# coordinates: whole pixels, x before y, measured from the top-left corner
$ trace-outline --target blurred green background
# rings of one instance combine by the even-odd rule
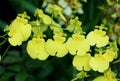
[[[72,66],[72,60],[73,56],[69,55],[69,54],[62,58],[53,57],[49,57],[48,59],[44,61],[36,60],[31,59],[28,55],[26,51],[26,44],[25,42],[22,46],[18,47],[10,47],[10,48],[6,54],[2,62],[0,62],[0,81],[70,81],[75,75],[75,74],[79,72]],[[10,24],[11,21],[15,19],[18,13],[23,13],[24,11],[28,12],[26,13],[32,17],[33,17],[34,11],[37,8],[42,8],[41,6],[43,2],[43,0],[2,0],[4,1],[0,2],[0,35],[2,35],[4,34],[3,30],[6,25],[9,24]],[[88,2],[87,3],[83,3],[83,6],[84,14],[76,14],[76,16],[78,16],[83,23],[83,30],[87,32],[94,29],[94,26],[97,25],[101,24],[102,20],[104,17],[104,15],[102,11],[98,9],[98,6],[102,5],[106,5],[106,4],[105,0],[88,0]],[[0,54],[2,55],[5,51],[9,44],[10,43],[6,43],[0,47]],[[85,81],[92,81],[90,77],[89,80],[86,79]],[[0,42],[4,40],[2,39],[0,39]],[[94,73],[92,76],[96,76]],[[53,0],[55,1],[57,0]],[[80,81],[79,79],[78,81]]]

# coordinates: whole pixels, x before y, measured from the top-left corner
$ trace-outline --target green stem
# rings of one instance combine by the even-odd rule
[[[0,36],[0,38],[6,39],[5,36],[9,33],[7,33],[2,36]]]
[[[3,54],[1,58],[2,61],[3,59],[5,56],[5,55],[9,49],[11,45],[9,45]]]
[[[84,81],[84,78],[82,78],[82,81]]]
[[[0,43],[0,47],[1,46],[8,40],[6,39]]]
[[[119,59],[115,61],[114,60],[113,64],[119,63],[120,61],[120,59]]]

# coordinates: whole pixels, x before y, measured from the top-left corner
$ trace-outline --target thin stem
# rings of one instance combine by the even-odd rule
[[[2,61],[3,59],[5,56],[5,55],[9,49],[11,45],[9,45],[3,54],[1,58]]]
[[[2,37],[1,35],[0,38],[6,39],[5,36],[9,33],[5,33]]]
[[[4,37],[9,33],[6,33],[2,36],[0,36],[0,37]]]
[[[0,43],[0,47],[1,46],[8,40],[6,39]]]

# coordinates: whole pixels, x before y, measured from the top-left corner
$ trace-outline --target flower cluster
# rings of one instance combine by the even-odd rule
[[[52,12],[52,17],[51,17],[43,12],[44,11],[40,9],[36,9],[35,12],[34,16],[36,17],[36,20],[32,21],[29,21],[30,17],[25,13],[21,14],[19,14],[13,22],[9,25],[7,29],[9,30],[8,34],[9,38],[8,39],[9,43],[13,46],[20,46],[24,41],[28,41],[27,44],[27,51],[29,55],[32,59],[46,60],[49,56],[63,57],[68,54],[70,54],[74,56],[73,59],[73,65],[77,70],[82,71],[91,71],[89,70],[97,71],[101,73],[104,73],[104,76],[101,76],[95,79],[94,81],[105,79],[104,81],[116,81],[116,79],[110,77],[114,76],[115,78],[115,75],[108,75],[112,73],[112,71],[108,69],[110,69],[110,64],[116,57],[117,59],[117,52],[116,43],[114,42],[109,42],[109,38],[106,33],[104,25],[96,26],[96,28],[88,33],[84,32],[81,27],[82,23],[83,22],[79,21],[78,17],[76,17],[73,19],[71,19],[66,27],[67,28],[62,28],[62,26],[58,23],[53,20],[53,17],[60,15],[61,19],[66,22],[66,20],[63,14],[62,13],[62,8],[56,5],[52,5],[54,6],[50,6],[48,10],[51,14]],[[66,34],[64,31],[65,31],[69,32],[69,36],[67,32]],[[93,47],[94,47],[94,51],[90,49]],[[46,32],[50,34],[49,35],[47,34],[46,33]]]

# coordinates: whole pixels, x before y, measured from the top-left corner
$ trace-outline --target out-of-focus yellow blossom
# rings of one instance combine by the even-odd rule
[[[112,6],[113,5],[119,1],[117,0],[107,0],[108,5]]]
[[[68,51],[64,43],[65,41],[65,37],[55,36],[54,35],[54,40],[50,39],[48,39],[45,45],[45,47],[46,51],[50,54],[48,55],[54,56],[61,57],[65,56],[68,52]]]
[[[31,34],[31,26],[32,25],[28,24],[28,20],[23,18],[18,17],[10,24],[9,29],[9,34],[8,32],[9,38],[8,40],[9,42],[12,46],[17,46],[18,44],[18,46],[22,44],[22,42],[27,40]]]
[[[82,8],[83,4],[82,6],[82,2],[81,4],[79,0],[71,0],[71,2],[72,2],[74,6],[71,7],[74,9],[73,13],[77,13],[80,8]]]
[[[110,70],[108,70],[108,71],[104,73],[104,76],[100,76],[94,79],[93,81],[118,81],[116,77],[115,78],[116,74]]]
[[[52,24],[52,20],[53,21],[48,15],[44,15],[42,18],[44,24],[48,24],[46,25]]]
[[[36,38],[31,39],[33,40],[28,41],[27,47],[27,51],[31,58],[36,59],[38,58],[40,60],[46,60],[48,58],[49,54],[46,52],[45,47],[45,43],[44,39]]]
[[[109,61],[105,59],[103,55],[101,54],[95,54],[95,57],[91,57],[90,62],[89,63],[91,68],[95,71],[102,72],[106,71],[109,67]]]
[[[83,1],[87,3],[87,0],[81,0]]]
[[[65,36],[67,34],[64,33],[62,28],[61,27],[51,26],[51,30],[53,30],[53,34],[57,36]]]
[[[35,11],[35,14],[33,15],[40,17],[42,20],[44,24],[49,25],[53,22],[52,21],[51,17],[43,13],[43,10],[37,8]]]
[[[82,56],[81,56],[78,55],[74,56],[73,61],[73,66],[75,66],[77,70],[82,71],[82,70],[87,71],[89,71],[91,69],[89,65],[89,62],[91,58],[91,55],[90,54],[86,54]]]
[[[39,22],[39,20],[35,20],[37,21],[32,21],[31,24],[33,28],[36,27],[41,28],[37,30],[40,30],[42,32],[46,31],[48,27],[49,26],[42,24],[44,23]],[[38,32],[37,31],[37,33],[38,33]]]
[[[66,43],[66,46],[69,51],[69,53],[73,55],[78,54],[76,55],[81,55],[81,56],[86,54],[86,51],[87,53],[90,49],[90,46],[88,42],[83,35],[81,35],[73,34],[72,37],[69,38]]]
[[[42,19],[42,21],[43,23],[47,25],[56,26],[60,27],[60,25],[55,22],[49,15],[44,14],[43,10],[37,8],[35,11],[35,14],[33,15],[40,17],[40,20],[41,18],[40,23]]]
[[[57,17],[59,15],[65,22],[66,20],[66,19],[62,13],[62,8],[57,5],[51,5],[53,6],[49,6],[48,9],[53,15],[53,16]]]
[[[115,19],[120,17],[120,9],[119,11],[120,7],[120,4],[118,3],[117,3],[113,6],[116,8],[116,12],[115,10],[111,15],[111,17]],[[118,24],[118,26],[119,26],[119,25]]]
[[[82,27],[81,29],[82,22],[79,21],[77,16],[76,18],[75,16],[75,19],[71,19],[69,24],[66,29],[67,30],[71,32],[77,33],[78,34],[82,34],[83,32],[82,31]]]
[[[40,27],[33,27],[32,30],[34,34],[33,36],[37,38],[42,37],[43,37],[42,34],[41,29],[40,31]]]
[[[112,51],[115,55],[114,59],[115,58],[119,57],[118,56],[118,51],[117,42],[111,42],[109,43],[110,47],[110,49],[109,47],[110,51]]]
[[[34,32],[33,37],[38,38],[42,38],[46,36],[42,33],[47,30],[48,27],[45,25],[41,26],[41,25],[37,26],[33,26],[32,29],[33,34]]]
[[[19,17],[27,19],[30,19],[30,15],[29,17],[25,11],[24,13],[20,14],[18,14]]]
[[[90,45],[92,46],[96,44],[97,47],[102,47],[107,45],[109,41],[109,38],[106,34],[106,32],[98,29],[94,29],[96,30],[90,32],[89,34],[88,32],[87,39],[88,40]]]
[[[44,18],[42,17],[46,14],[44,14],[42,9],[39,9],[37,8],[34,13],[34,16],[39,16],[37,17]]]

